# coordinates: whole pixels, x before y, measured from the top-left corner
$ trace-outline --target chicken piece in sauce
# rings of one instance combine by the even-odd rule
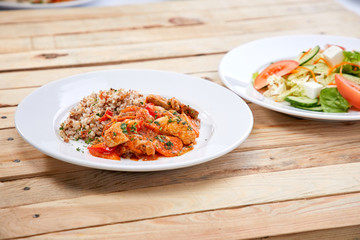
[[[162,107],[167,110],[174,110],[180,113],[184,113],[189,115],[194,119],[198,117],[199,113],[199,112],[188,105],[183,104],[178,100],[175,98],[167,99],[163,97],[158,95],[151,94],[146,97],[146,101],[149,103],[153,103],[154,105]]]
[[[125,147],[130,150],[129,151],[137,156],[143,156],[141,155],[151,156],[155,155],[155,148],[154,144],[145,137],[140,135],[133,135],[131,138],[131,140],[125,143],[124,147]]]
[[[104,141],[108,147],[114,147],[121,144],[126,142],[129,141],[129,138],[124,134],[122,129],[121,127],[121,123],[119,122],[117,123],[116,123],[111,126],[106,131],[105,129],[104,137]]]
[[[198,134],[194,128],[194,126],[187,117],[183,114],[177,117],[169,118],[168,116],[164,116],[155,120],[151,125],[158,131],[162,134],[171,135],[171,136],[175,136],[181,139],[184,145],[188,145],[194,143],[195,143],[196,139],[198,136]]]

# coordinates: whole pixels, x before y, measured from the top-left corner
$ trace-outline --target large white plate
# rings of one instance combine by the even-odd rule
[[[261,39],[240,46],[227,53],[223,58],[219,66],[219,73],[225,85],[242,97],[252,102],[269,109],[303,118],[318,119],[318,120],[347,121],[360,120],[360,112],[356,111],[350,111],[347,113],[328,113],[308,111],[292,107],[285,103],[279,103],[270,98],[266,98],[255,89],[252,84],[252,74],[266,67],[272,62],[287,59],[293,59],[301,52],[317,45],[323,48],[327,44],[335,44],[343,46],[348,50],[360,50],[360,39],[354,38],[336,36],[316,35],[301,35],[299,36],[284,36]]]
[[[0,1],[0,7],[4,8],[17,9],[39,9],[58,8],[71,7],[83,5],[91,2],[95,0],[72,0],[74,1],[61,2],[57,3],[41,4],[24,3],[16,2],[4,2]]]
[[[241,144],[250,134],[253,124],[253,116],[247,104],[239,97],[231,91],[207,80],[186,75],[170,72],[146,70],[110,70],[81,74],[61,79],[43,86],[32,93],[19,104],[15,114],[15,124],[18,131],[25,140],[39,150],[48,155],[61,160],[78,165],[101,169],[125,171],[149,171],[173,169],[199,164],[219,157],[229,152]],[[179,157],[167,158],[160,158],[154,161],[136,161],[123,159],[119,161],[104,159],[91,156],[87,151],[82,141],[66,143],[62,141],[58,134],[60,124],[66,117],[71,107],[75,106],[83,97],[100,90],[106,90],[112,88],[134,89],[146,95],[152,93],[168,97],[176,97],[185,104],[189,104],[200,112],[201,126],[199,139],[193,150]],[[77,151],[78,146],[82,151]]]

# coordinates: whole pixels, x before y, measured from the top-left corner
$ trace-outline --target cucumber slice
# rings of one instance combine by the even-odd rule
[[[306,110],[321,112],[323,112],[323,108],[321,106],[307,107],[296,106],[292,105],[295,107]]]
[[[316,46],[310,50],[310,52],[308,53],[299,60],[299,65],[301,66],[309,61],[319,52],[320,48],[318,45]]]
[[[314,107],[318,105],[318,99],[313,99],[306,97],[301,97],[289,96],[285,98],[285,101],[289,102],[292,105],[301,107],[305,107],[309,108],[310,107]]]

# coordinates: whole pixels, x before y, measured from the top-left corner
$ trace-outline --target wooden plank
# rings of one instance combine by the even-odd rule
[[[0,38],[19,38],[30,37],[33,39],[38,36],[57,36],[73,34],[95,33],[99,32],[101,33],[109,31],[114,32],[120,32],[124,30],[143,30],[149,28],[165,28],[165,30],[170,27],[193,25],[203,25],[207,26],[213,23],[221,23],[233,21],[250,21],[254,19],[267,19],[284,16],[303,15],[303,17],[316,13],[317,14],[326,13],[326,14],[338,12],[345,13],[345,11],[336,4],[332,2],[324,3],[307,3],[299,2],[290,6],[286,5],[255,6],[224,9],[215,9],[212,11],[207,10],[203,11],[195,10],[189,10],[181,12],[177,11],[172,11],[159,12],[151,14],[125,15],[117,17],[113,16],[104,16],[100,19],[95,17],[95,18],[53,21],[50,25],[48,21],[36,22],[29,24],[29,22],[9,24],[0,24]],[[213,35],[218,33],[213,31]]]
[[[176,239],[221,239],[236,240],[252,238],[267,239],[306,240],[317,239],[331,239],[344,240],[349,239],[353,240],[358,238],[348,238],[351,236],[359,236],[359,227],[360,219],[358,215],[360,211],[360,193],[319,198],[307,200],[302,200],[265,204],[233,209],[228,209],[165,217],[125,223],[115,224],[75,230],[58,232],[26,238],[28,240],[45,239],[49,240],[64,239],[98,239],[106,236],[106,239]],[[273,238],[268,236],[323,229],[336,228],[345,227],[353,232],[349,235],[341,237],[342,231],[330,230],[329,232],[335,234],[323,238],[318,234],[319,238],[308,238],[309,234],[298,234],[299,238]],[[42,216],[41,213],[39,218],[31,220],[35,226]]]
[[[0,208],[19,206],[29,204],[79,197],[93,194],[95,192],[103,194],[120,191],[126,191],[136,189],[182,183],[202,181],[206,179],[216,179],[262,173],[314,167],[359,162],[357,151],[357,142],[353,143],[336,142],[336,143],[315,144],[309,145],[287,147],[269,150],[242,151],[241,147],[226,155],[203,165],[194,166],[190,168],[174,170],[166,172],[132,173],[105,171],[78,167],[48,158],[32,159],[20,158],[21,162],[11,161],[1,162],[3,165],[0,172],[0,179],[7,180],[0,185]],[[43,176],[29,178],[23,178],[30,173]],[[10,181],[8,180],[15,177],[25,179]],[[29,187],[30,191],[24,191],[24,187]],[[324,161],[324,154],[326,154],[326,161]],[[144,179],[151,179],[151,181],[144,181]],[[290,153],[291,157],[283,152]]]
[[[15,126],[14,123],[14,116],[16,108],[14,107],[9,107],[5,108],[0,108],[0,129],[8,128],[12,128]]]
[[[269,237],[270,236],[265,236],[261,238],[257,238],[255,239],[258,240],[262,239],[273,240],[304,240],[302,239],[311,240],[317,240],[321,239],[332,240],[356,240],[360,238],[360,225],[355,226],[330,229],[314,231],[298,233],[279,236]]]
[[[66,34],[54,36],[42,36],[27,38],[21,38],[20,44],[12,44],[10,49],[5,42],[18,42],[17,38],[0,39],[0,53],[18,52],[34,50],[40,50],[63,49],[78,47],[105,46],[126,44],[135,43],[146,43],[158,41],[166,41],[179,39],[200,38],[217,36],[222,35],[235,35],[244,34],[243,26],[236,22],[217,23],[209,25],[194,25],[178,28],[154,28],[122,30],[116,31],[93,32],[89,32],[70,34]],[[338,34],[352,36],[355,34],[349,26],[340,26],[338,22],[330,25],[320,27],[315,24],[310,24],[304,25],[296,29],[292,28],[284,31],[279,30],[277,33],[279,35],[315,33],[328,34]],[[247,34],[253,34],[258,33],[264,36],[264,32],[268,32],[268,28],[251,33],[257,28],[245,27],[248,28]]]
[[[279,172],[266,173],[197,182],[185,183],[121,192],[102,194],[96,192],[92,195],[71,199],[61,200],[15,207],[7,209],[0,209],[0,232],[3,238],[11,238],[86,227],[132,221],[151,218],[188,213],[236,207],[297,199],[320,197],[331,195],[348,193],[360,191],[360,180],[359,175],[360,163],[351,163],[341,165],[292,170]],[[358,193],[351,201],[337,201],[329,206],[337,216],[331,217],[322,210],[327,207],[321,206],[318,210],[327,228],[360,225],[359,210],[360,197]],[[298,224],[302,223],[317,229],[322,227],[301,219]],[[311,205],[309,210],[299,207],[298,214],[306,213],[315,206]],[[288,208],[283,212],[291,213],[292,219],[298,219],[293,217],[294,209]],[[262,211],[255,211],[252,212],[257,220]],[[224,222],[227,218],[233,225],[235,220],[225,217]],[[283,228],[283,224],[281,228],[276,228],[277,235]],[[233,214],[234,210],[229,210],[229,215]],[[35,214],[42,216],[34,219]],[[341,218],[346,213],[347,219]],[[293,225],[288,223],[288,230]],[[283,230],[282,234],[290,233]],[[339,219],[334,225],[335,219]],[[265,227],[267,232],[271,231]]]
[[[48,9],[45,11],[40,10],[24,11],[4,11],[0,17],[0,24],[25,23],[43,22],[45,21],[50,22],[62,20],[85,19],[92,19],[96,18],[100,19],[104,17],[115,17],[124,16],[131,17],[132,15],[149,14],[167,12],[183,12],[197,10],[197,11],[229,9],[236,8],[254,6],[291,5],[299,3],[295,0],[258,0],[255,2],[245,0],[227,1],[220,2],[216,0],[207,0],[205,5],[202,0],[194,1],[173,1],[136,5],[116,6],[106,7],[86,8],[86,11],[80,8],[54,9]],[[319,0],[316,2],[327,3],[331,0]],[[311,4],[315,3],[311,0],[304,0],[302,1]]]
[[[4,99],[12,99],[14,94],[19,95],[16,89],[21,88],[38,87],[58,79],[72,75],[88,72],[113,69],[148,69],[168,71],[178,72],[188,74],[206,72],[216,70],[220,61],[224,54],[215,54],[213,55],[209,55],[190,57],[156,60],[123,64],[101,66],[87,67],[73,68],[32,71],[26,71],[3,73],[0,74],[0,91],[3,89],[13,89]],[[0,95],[5,95],[3,91]],[[4,104],[6,102],[0,102],[0,104]],[[26,97],[23,94],[22,97]]]
[[[21,53],[10,53],[0,55],[0,71],[65,67],[84,66],[98,64],[112,64],[133,61],[142,61],[152,59],[158,59],[179,57],[194,56],[201,54],[213,54],[224,53],[240,44],[255,39],[250,35],[245,35],[227,36],[222,37],[222,42],[220,45],[218,37],[211,37],[207,38],[178,40],[159,42],[144,43],[112,46],[103,46],[87,48],[52,50],[51,52],[43,51],[33,51]],[[262,32],[267,35],[266,32],[283,22],[289,23],[281,26],[281,30],[293,30],[297,28],[301,29],[304,25],[301,16],[297,17],[290,17],[268,19],[264,20],[260,19],[253,22],[245,22],[241,28],[244,33],[249,33]],[[360,20],[358,16],[340,14],[331,14],[328,24],[336,24],[341,20],[343,26],[346,22],[353,23]],[[328,19],[330,14],[314,14],[313,16],[309,15],[309,20],[307,24],[320,27],[323,26],[324,18]]]
[[[27,96],[35,90],[38,88],[22,88],[20,89],[10,89],[0,90],[1,94],[0,95],[0,108],[5,107],[12,107],[16,106]],[[8,96],[11,96],[9,99]]]
[[[1,136],[0,138],[3,145],[4,149],[6,149],[0,156],[0,179],[8,179],[15,178],[18,176],[26,177],[41,173],[52,174],[52,173],[67,172],[78,171],[85,168],[82,167],[66,163],[49,157],[40,152],[24,141],[14,128],[10,129],[6,129],[1,131]]]
[[[244,28],[248,28],[247,33],[259,33],[268,32],[268,29],[259,30],[259,27],[243,26],[245,25],[237,22],[228,22],[224,23],[216,23],[209,25],[194,25],[178,28],[149,28],[145,29],[114,31],[92,32],[73,34],[68,34],[52,36],[36,37],[32,38],[33,44],[32,50],[63,49],[78,47],[105,46],[126,44],[143,43],[148,43],[158,41],[165,41],[185,39],[196,38],[201,38],[217,36],[223,36],[240,34],[244,34]],[[306,26],[302,26],[301,31],[307,30],[309,33],[311,28],[323,31],[329,29],[333,32],[336,32],[336,27],[339,32],[339,24],[334,23],[325,27],[325,30],[319,28],[318,24],[313,24]],[[348,35],[352,34],[349,28],[345,27]],[[289,28],[288,30],[300,34],[302,33]],[[7,52],[10,50],[6,49],[4,50]],[[340,30],[344,32],[344,29]]]

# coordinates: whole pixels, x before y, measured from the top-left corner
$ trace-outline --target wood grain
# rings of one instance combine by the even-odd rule
[[[346,10],[333,0],[259,0],[255,1],[241,0],[216,1],[188,0],[103,8],[78,8],[20,11],[3,11],[0,15],[0,146],[0,239],[100,239],[277,239],[360,239],[360,177],[360,161],[358,149],[360,126],[358,122],[331,122],[304,120],[278,113],[247,102],[254,115],[254,127],[248,139],[233,151],[217,159],[194,167],[160,172],[135,173],[106,171],[86,168],[66,163],[44,155],[23,140],[14,127],[14,115],[18,104],[28,95],[43,85],[64,77],[85,72],[110,69],[153,69],[179,72],[199,77],[223,85],[217,71],[219,62],[226,52],[239,45],[256,39],[274,36],[304,34],[322,34],[360,37],[353,27],[360,24],[360,17]]]
[[[66,67],[81,66],[99,63],[107,64],[111,64],[124,62],[175,57],[195,56],[201,54],[211,54],[224,53],[237,46],[242,43],[252,40],[252,38],[243,33],[263,32],[279,24],[280,21],[289,23],[280,29],[285,30],[292,30],[300,25],[300,20],[301,16],[296,17],[292,16],[287,17],[256,20],[256,23],[247,22],[242,26],[238,26],[242,31],[233,36],[226,36],[222,37],[222,44],[219,44],[218,37],[212,37],[196,39],[189,39],[162,41],[143,43],[137,43],[125,45],[99,46],[91,47],[62,49],[58,50],[56,49],[49,52],[39,51],[34,51],[15,53],[9,53],[0,55],[0,61],[4,61],[0,66],[0,71],[35,69],[39,69],[47,67]],[[329,25],[336,24],[341,20],[350,24],[359,21],[357,17],[351,14],[345,15],[343,13],[334,13],[328,23]],[[329,13],[320,13],[308,16],[307,25],[316,26],[321,26]],[[51,54],[56,57],[47,58],[45,54]],[[230,27],[235,22],[229,22]],[[198,32],[195,28],[191,32]],[[341,28],[346,30],[346,27]],[[210,29],[213,31],[217,29]]]
[[[330,229],[313,231],[307,232],[297,233],[271,237],[267,236],[259,238],[253,239],[251,240],[261,240],[265,239],[270,240],[304,240],[302,239],[311,240],[317,240],[321,239],[332,240],[355,240],[359,239],[360,235],[360,225],[355,226]]]
[[[96,239],[101,238],[105,233],[108,239],[158,239],[160,232],[162,239],[217,239],[221,238],[228,239],[246,239],[253,237],[265,237],[263,239],[273,235],[284,234],[322,229],[359,225],[360,219],[358,216],[360,209],[359,205],[360,197],[359,193],[345,195],[319,198],[308,200],[301,200],[257,205],[240,208],[219,210],[196,213],[178,216],[172,216],[118,224],[97,227],[70,231],[57,232],[26,239]],[[41,214],[40,217],[32,221],[34,225],[41,220]],[[342,218],[345,214],[347,218]]]
[[[209,55],[190,57],[156,60],[137,62],[133,63],[109,65],[102,65],[90,67],[79,67],[73,68],[44,70],[32,71],[33,70],[25,71],[4,73],[0,74],[0,91],[4,89],[12,89],[13,91],[6,95],[5,99],[0,103],[4,104],[8,98],[12,98],[12,95],[18,95],[22,93],[16,90],[20,88],[38,87],[61,78],[77,74],[95,71],[114,69],[149,69],[179,72],[187,74],[192,74],[213,71],[217,68],[220,61],[224,54],[212,54],[214,55]],[[1,95],[7,94],[3,92]],[[21,97],[25,97],[23,94]]]
[[[254,6],[259,7],[265,6],[267,7],[271,6],[286,5],[290,6],[299,2],[295,0],[258,0],[255,2],[251,2],[243,0],[220,2],[216,0],[207,0],[205,5],[202,0],[193,0],[191,1],[175,1],[156,3],[141,5],[131,5],[115,7],[91,8],[87,8],[85,11],[80,8],[58,9],[48,9],[45,11],[29,11],[24,14],[24,11],[3,12],[0,17],[0,22],[4,24],[21,23],[25,22],[30,23],[49,21],[48,22],[78,19],[92,19],[94,18],[101,19],[105,17],[114,17],[125,16],[130,17],[134,15],[159,13],[168,12],[181,12],[197,10],[197,11],[230,9],[235,8],[242,8]],[[302,0],[311,6],[314,2],[311,0]],[[319,0],[316,2],[325,4],[329,2],[328,0]],[[334,2],[334,4],[341,8],[339,4]]]
[[[22,39],[22,41],[11,45],[19,45],[19,50],[35,50],[53,48],[69,48],[102,45],[109,45],[169,40],[173,39],[194,38],[194,32],[190,32],[195,27],[197,36],[217,36],[241,31],[244,20],[248,24],[253,21],[255,25],[259,21],[270,20],[274,18],[290,16],[294,14],[305,15],[331,12],[335,15],[345,11],[337,5],[332,3],[315,3],[311,5],[303,2],[297,2],[290,7],[287,5],[271,5],[265,6],[236,7],[229,9],[217,9],[201,11],[197,10],[188,10],[185,12],[173,11],[159,12],[151,14],[125,15],[102,18],[100,23],[97,18],[66,20],[53,22],[49,25],[47,21],[33,23],[30,28],[28,22],[8,24],[4,25],[0,25],[4,31],[0,34],[0,38],[9,41],[12,39]],[[180,32],[178,27],[182,27]],[[213,28],[213,32],[208,30]]]
[[[157,217],[203,211],[244,206],[251,204],[257,204],[295,199],[311,198],[342,193],[348,193],[360,191],[360,181],[359,174],[360,163],[349,164],[302,169],[292,170],[280,172],[266,173],[197,182],[186,183],[105,194],[97,194],[76,198],[28,205],[4,209],[0,209],[0,232],[3,238],[10,238],[83,227],[138,220]],[[35,221],[30,221],[34,213],[43,216]],[[78,216],[85,216],[86,221],[79,221]],[[354,213],[359,222],[358,214]],[[353,204],[358,209],[359,205]],[[360,201],[358,197],[356,202]]]
[[[333,165],[356,162],[360,162],[356,152],[358,142],[352,143],[335,143],[307,145],[268,150],[244,151],[237,149],[223,157],[207,163],[206,168],[202,165],[164,172],[138,173],[115,172],[98,170],[78,167],[48,158],[33,160],[20,158],[21,162],[8,161],[2,163],[12,175],[2,179],[7,180],[0,185],[0,208],[4,208],[64,199],[69,199],[98,193],[102,194],[151,187],[180,183],[199,182],[204,180],[217,179],[261,173],[267,173],[294,169]],[[293,157],[289,157],[282,153],[286,151],[300,153]],[[322,159],[322,154],[327,154],[327,162]],[[30,191],[24,191],[24,187],[31,187]],[[17,176],[20,180],[8,181]],[[39,177],[25,178],[31,176],[41,175]],[[152,180],[144,182],[143,178]],[[45,197],[44,192],[48,193]]]

